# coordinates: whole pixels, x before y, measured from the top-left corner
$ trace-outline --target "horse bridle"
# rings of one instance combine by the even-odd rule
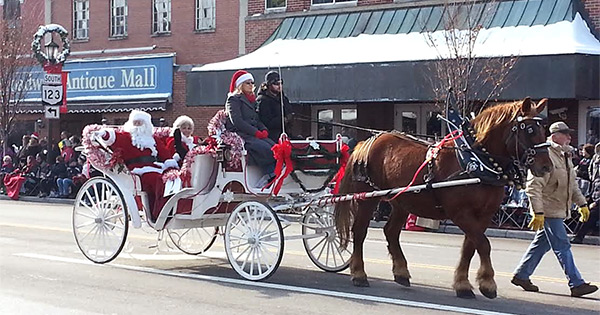
[[[515,156],[513,162],[517,167],[529,168],[535,162],[535,156],[539,153],[547,153],[549,145],[551,144],[546,141],[536,144],[526,144],[519,136],[519,132],[525,132],[532,135],[536,132],[535,128],[540,129],[543,119],[539,117],[525,118],[518,116],[513,126],[511,127],[510,132],[505,141],[507,147],[508,147],[512,138],[515,138]],[[536,127],[527,122],[534,121]],[[521,149],[524,154],[520,158],[520,153]]]

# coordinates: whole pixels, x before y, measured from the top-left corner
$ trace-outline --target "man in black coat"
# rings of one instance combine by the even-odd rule
[[[261,122],[267,127],[269,134],[269,138],[276,142],[283,131],[282,125],[281,98],[283,95],[283,103],[285,118],[286,131],[289,132],[291,126],[290,126],[292,110],[288,99],[282,91],[283,83],[278,72],[274,71],[269,71],[265,77],[265,82],[261,86],[258,96],[257,101],[259,109],[259,114]]]

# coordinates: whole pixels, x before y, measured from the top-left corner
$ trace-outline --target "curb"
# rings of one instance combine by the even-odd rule
[[[488,228],[484,234],[489,237],[502,238],[518,239],[525,240],[533,240],[536,233],[532,231]],[[437,230],[427,229],[425,230],[431,232],[438,233],[455,234],[459,234],[461,235],[465,233],[458,227],[454,225],[441,225]],[[586,236],[583,241],[583,244],[592,245],[600,245],[600,236]],[[386,221],[371,221],[370,227],[375,228],[381,228],[385,225]]]
[[[62,204],[69,205],[73,205],[74,203],[74,199],[54,198],[45,197],[41,198],[36,196],[20,196],[18,200],[14,200],[17,201],[32,202],[41,203]],[[13,200],[8,197],[9,196],[4,195],[0,195],[0,200]]]

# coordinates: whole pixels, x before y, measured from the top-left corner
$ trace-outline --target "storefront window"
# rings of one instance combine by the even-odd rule
[[[323,123],[319,123],[318,126],[318,131],[317,138],[320,139],[332,139],[333,137],[333,126],[329,124]],[[322,110],[318,111],[317,117],[319,122],[333,122],[334,114],[333,110]]]
[[[417,132],[417,113],[413,111],[403,111],[401,116],[402,118],[402,131],[406,133],[412,134],[416,134]]]
[[[591,107],[588,110],[587,119],[586,143],[595,144],[599,142],[600,126],[600,107]]]

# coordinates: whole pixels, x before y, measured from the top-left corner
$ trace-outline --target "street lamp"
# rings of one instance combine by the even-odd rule
[[[48,59],[51,63],[55,63],[57,55],[58,55],[59,46],[51,39],[51,41],[45,45],[46,54]]]

